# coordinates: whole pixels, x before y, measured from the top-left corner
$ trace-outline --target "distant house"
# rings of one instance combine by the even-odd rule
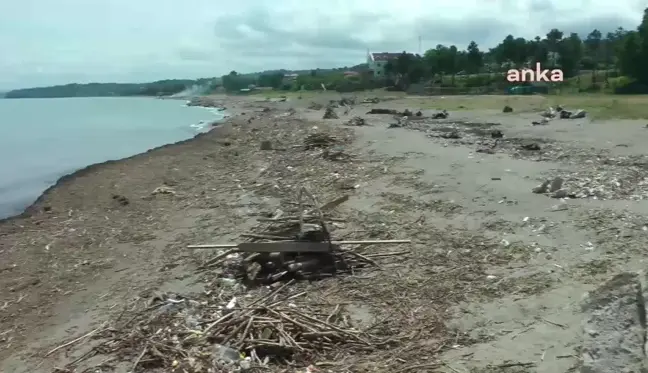
[[[375,77],[383,77],[385,74],[385,65],[390,61],[394,60],[403,53],[396,53],[382,52],[380,53],[368,53],[367,60],[368,67]]]
[[[288,74],[284,74],[283,81],[284,84],[288,84],[295,81],[299,75],[300,74],[294,73],[290,73]]]

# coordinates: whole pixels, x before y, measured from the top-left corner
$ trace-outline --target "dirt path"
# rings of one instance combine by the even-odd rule
[[[581,340],[581,295],[620,270],[642,270],[645,243],[648,183],[644,183],[648,159],[640,151],[648,139],[648,131],[637,121],[592,122],[587,119],[554,121],[548,126],[530,126],[536,114],[503,114],[491,111],[453,112],[449,120],[412,121],[407,128],[386,128],[394,121],[390,115],[365,115],[370,105],[358,106],[341,119],[321,120],[322,111],[304,109],[308,102],[257,103],[239,101],[223,103],[233,112],[247,112],[225,127],[195,140],[94,169],[55,188],[31,210],[31,215],[0,224],[2,320],[1,372],[50,372],[84,354],[93,344],[45,358],[43,354],[60,343],[90,331],[128,307],[149,298],[154,289],[183,293],[201,290],[205,283],[196,282],[196,258],[185,251],[185,244],[233,240],[256,224],[254,215],[277,209],[287,197],[272,187],[288,191],[296,183],[309,182],[318,193],[328,197],[341,193],[339,177],[357,186],[341,210],[350,220],[336,234],[347,235],[363,232],[375,238],[409,238],[414,240],[409,257],[383,263],[383,270],[347,280],[329,280],[318,286],[302,285],[314,295],[333,294],[352,303],[370,320],[384,320],[386,335],[417,329],[423,334],[385,352],[372,352],[349,365],[351,371],[390,371],[438,360],[433,371],[456,373],[568,372],[578,365]],[[355,134],[355,143],[346,146],[353,160],[343,164],[320,159],[319,153],[259,152],[258,141],[267,137],[288,147],[314,126]],[[565,190],[580,197],[563,200],[530,191],[543,181],[560,175],[565,181]],[[475,152],[480,147],[492,145],[492,130],[504,133],[493,154]],[[343,124],[354,114],[364,117],[370,126],[349,128]],[[412,103],[405,99],[372,105],[402,110]],[[402,361],[386,364],[382,353],[398,353]],[[161,186],[169,187],[173,194],[151,193]],[[456,130],[460,139],[438,137]],[[530,143],[538,144],[539,150],[519,150]],[[122,363],[116,371],[127,371],[131,365]]]

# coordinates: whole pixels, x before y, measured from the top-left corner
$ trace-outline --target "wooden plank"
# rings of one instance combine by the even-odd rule
[[[331,210],[337,207],[348,200],[349,199],[349,195],[343,195],[343,196],[329,202],[319,207],[320,211],[325,212],[329,210]],[[316,211],[315,210],[311,210],[310,212],[305,215],[308,215],[312,214]]]
[[[411,243],[411,240],[356,240],[352,241],[332,241],[331,243],[334,245],[361,245],[384,244],[398,244]],[[241,245],[233,244],[207,244],[205,245],[188,245],[187,248],[192,249],[208,249],[237,248]],[[284,241],[280,242],[275,242],[278,244],[288,242],[300,242],[298,241]],[[253,243],[256,244],[270,244],[268,243]]]
[[[326,242],[291,241],[282,241],[280,242],[248,242],[239,244],[237,249],[241,252],[256,252],[260,253],[281,252],[331,252],[331,245]]]

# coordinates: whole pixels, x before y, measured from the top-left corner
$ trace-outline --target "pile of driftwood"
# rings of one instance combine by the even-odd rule
[[[350,325],[344,306],[339,304],[326,307],[308,302],[307,292],[288,292],[287,288],[294,283],[294,279],[257,298],[229,296],[222,289],[218,292],[208,291],[188,298],[172,294],[160,294],[152,298],[147,306],[121,315],[114,321],[105,323],[93,331],[53,349],[48,355],[71,347],[91,338],[99,339],[98,343],[94,342],[92,348],[64,367],[56,368],[55,373],[76,371],[80,364],[94,356],[103,355],[99,364],[88,368],[83,372],[114,371],[119,366],[130,366],[129,372],[161,371],[175,373],[222,372],[248,371],[251,367],[267,367],[273,364],[308,364],[311,356],[322,355],[341,346],[361,353],[385,346],[396,339],[385,340],[369,333],[371,326],[362,331]]]
[[[327,108],[326,106],[325,112],[323,116],[323,119],[338,119],[339,117],[335,111],[333,107],[329,106]]]
[[[332,146],[339,143],[339,140],[335,137],[326,133],[320,132],[309,134],[309,135],[305,137],[304,142],[304,149],[309,150],[317,148],[324,148]]]
[[[341,247],[345,245],[391,244],[409,243],[409,240],[360,240],[338,241],[331,237],[328,226],[334,219],[326,213],[349,199],[346,195],[320,206],[316,199],[307,189],[302,187],[298,196],[299,210],[298,215],[284,216],[283,211],[270,218],[257,218],[266,226],[262,234],[243,234],[242,236],[254,241],[235,244],[189,245],[190,249],[228,249],[211,261],[211,265],[235,253],[242,253],[243,257],[239,274],[248,285],[266,284],[295,279],[307,279],[311,280],[333,276],[340,271],[360,268],[368,264],[378,266],[376,262],[369,257]],[[307,210],[304,209],[303,197],[309,197],[314,207]],[[387,253],[379,256],[391,255]],[[403,253],[392,253],[398,255]]]
[[[235,254],[239,270],[238,277],[255,284],[266,283],[268,287],[244,288],[237,279],[218,275],[203,292],[185,296],[155,293],[148,299],[136,298],[117,318],[82,336],[52,349],[47,355],[67,349],[91,338],[99,339],[83,354],[63,368],[57,368],[57,372],[76,372],[81,363],[96,355],[104,355],[100,363],[82,371],[112,371],[126,362],[130,372],[158,371],[182,373],[247,371],[251,368],[271,369],[272,364],[309,365],[315,356],[336,355],[341,349],[360,354],[379,349],[408,337],[381,337],[371,324],[362,329],[352,325],[345,305],[334,303],[323,304],[320,298],[311,299],[308,292],[292,288],[300,278],[319,278],[333,275],[343,269],[358,268],[366,264],[378,266],[371,257],[398,256],[407,252],[374,253],[363,255],[342,246],[390,243],[408,243],[410,240],[335,241],[329,232],[329,225],[341,220],[331,216],[334,209],[349,199],[346,195],[321,205],[311,192],[302,186],[297,196],[295,208],[285,208],[298,211],[288,214],[279,209],[270,217],[259,218],[261,233],[249,233],[241,235],[250,241],[238,244],[210,245],[189,245],[191,249],[226,249],[203,265],[203,270],[221,266]]]

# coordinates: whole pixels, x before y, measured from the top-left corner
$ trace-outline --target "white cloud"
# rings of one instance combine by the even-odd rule
[[[417,50],[419,34],[425,50],[438,44],[456,44],[463,49],[472,39],[484,47],[492,47],[509,34],[526,37],[546,34],[550,28],[556,27],[566,32],[586,33],[595,28],[610,32],[617,27],[634,28],[639,23],[644,5],[637,0],[604,1],[600,0],[433,0],[330,0],[298,1],[242,0],[229,2],[212,0],[107,0],[101,1],[75,0],[8,0],[0,3],[0,88],[67,83],[71,81],[141,81],[170,78],[216,76],[231,71],[254,71],[277,68],[297,69],[352,65],[363,62],[367,49],[382,51]]]

